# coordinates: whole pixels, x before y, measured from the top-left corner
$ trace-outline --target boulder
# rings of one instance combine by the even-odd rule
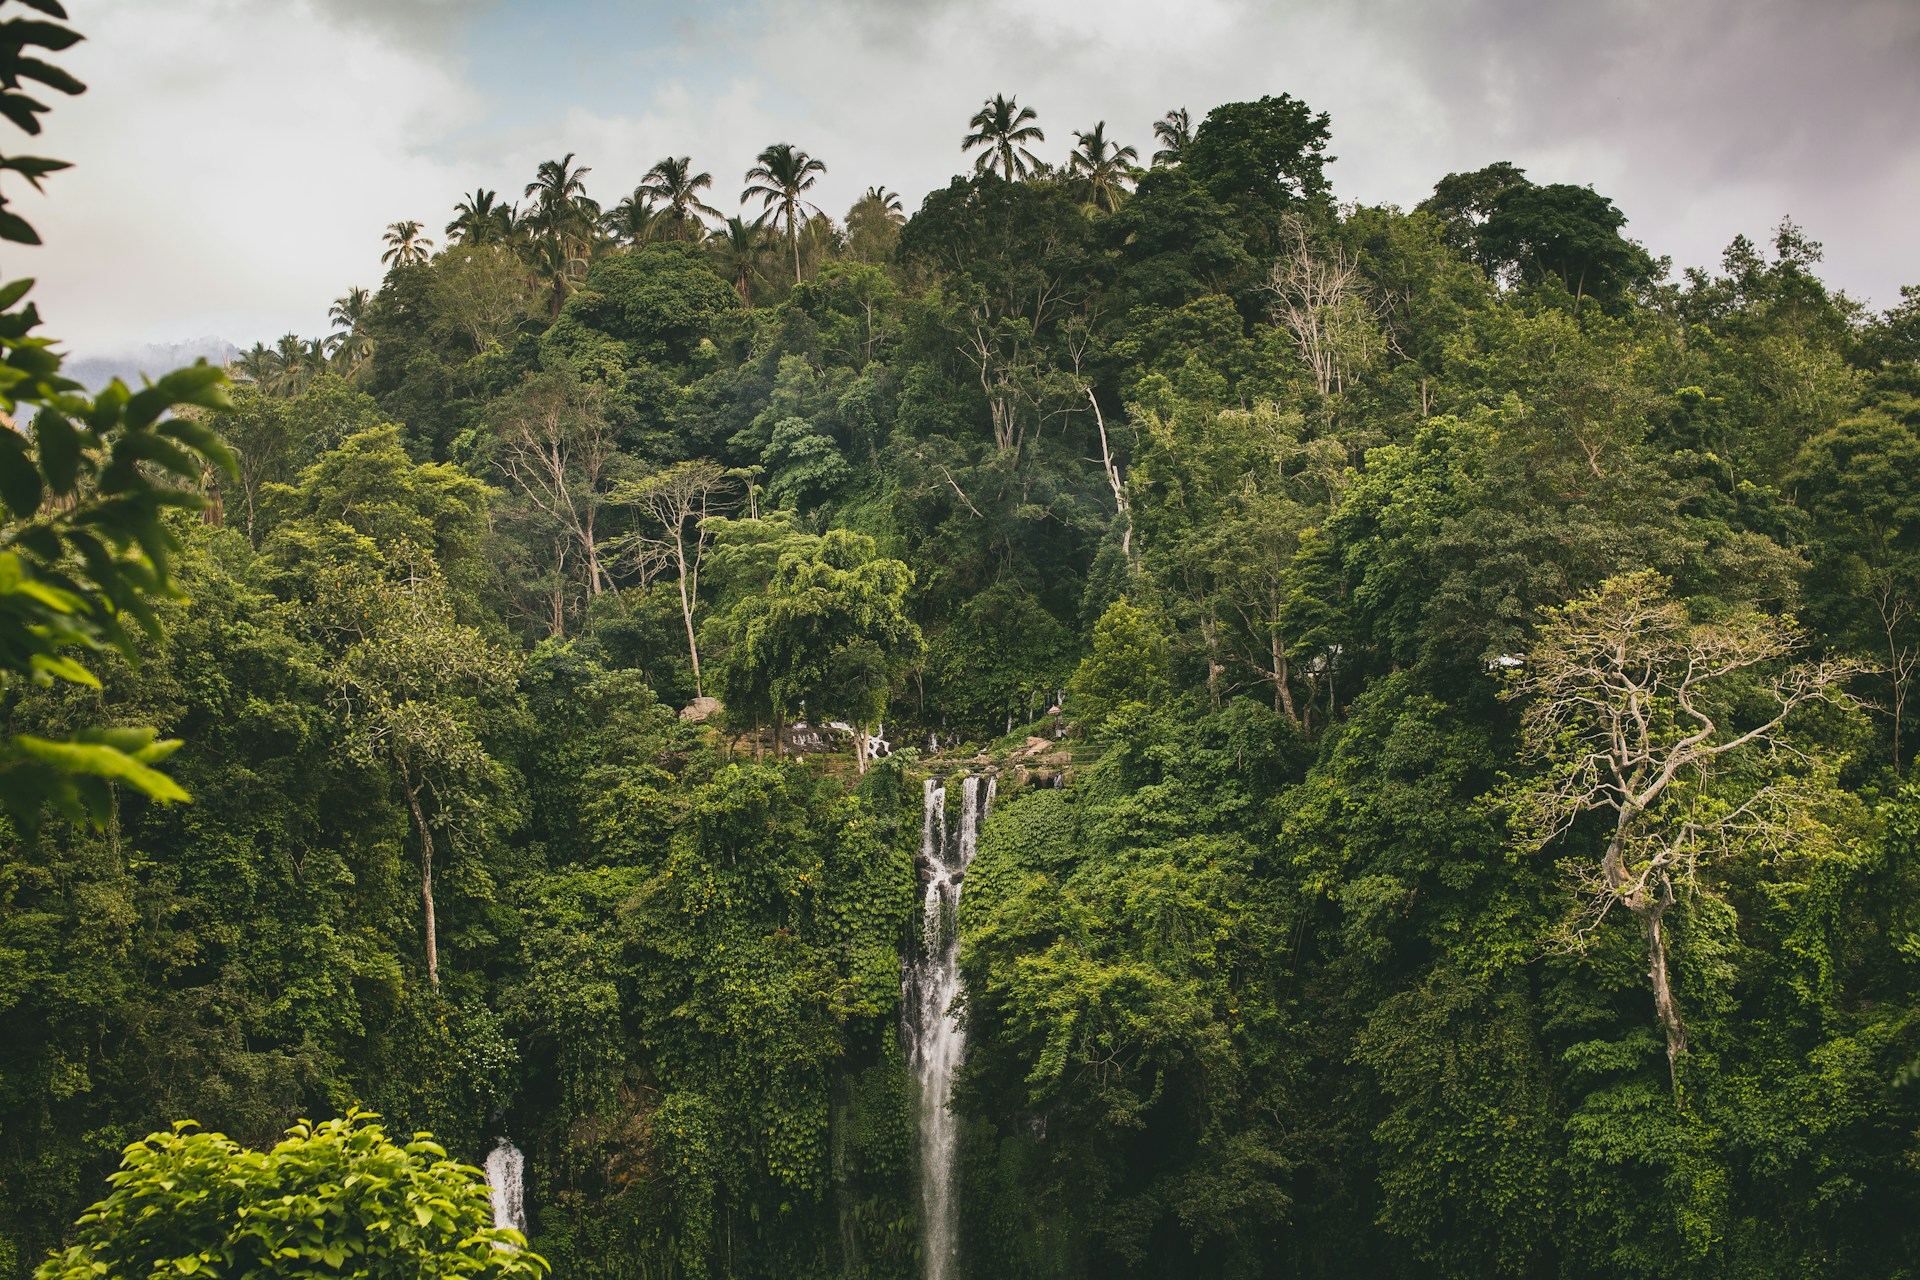
[[[678,713],[680,720],[697,723],[706,721],[721,710],[721,703],[715,698],[708,696],[701,696],[694,699]]]

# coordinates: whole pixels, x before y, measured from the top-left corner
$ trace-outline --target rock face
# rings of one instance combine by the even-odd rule
[[[709,696],[697,697],[679,712],[679,720],[691,722],[704,722],[721,710],[721,704],[717,699]]]

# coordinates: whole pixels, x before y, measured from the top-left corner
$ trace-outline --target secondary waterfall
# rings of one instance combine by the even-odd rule
[[[495,1228],[510,1228],[524,1233],[526,1226],[523,1197],[524,1156],[518,1147],[503,1136],[485,1160],[485,1172],[490,1194]]]
[[[953,1078],[964,1051],[964,1031],[951,1009],[959,988],[957,908],[967,868],[976,850],[978,832],[992,806],[995,778],[970,776],[963,780],[957,840],[949,837],[945,786],[931,777],[925,784],[922,846],[918,870],[924,888],[922,934],[919,946],[903,968],[903,1015],[910,1068],[916,1080],[925,1272],[928,1280],[946,1280],[957,1271],[958,1256],[956,1179],[957,1121],[949,1107]]]

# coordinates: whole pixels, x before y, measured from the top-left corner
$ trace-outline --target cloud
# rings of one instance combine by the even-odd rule
[[[7,272],[34,274],[47,327],[77,351],[109,352],[147,341],[213,332],[242,341],[273,337],[290,325],[317,332],[329,299],[377,277],[381,230],[398,217],[422,218],[437,232],[459,174],[432,152],[474,107],[476,96],[441,59],[372,26],[335,21],[305,6],[181,0],[158,6],[133,0],[96,0],[75,13],[75,25],[91,37],[63,60],[90,86],[88,93],[55,107],[42,148],[77,165],[50,182],[47,199],[30,202],[47,247],[8,257]]]
[[[483,184],[516,199],[538,161],[572,151],[593,168],[590,189],[611,204],[660,156],[685,154],[715,175],[715,204],[731,208],[744,170],[767,142],[793,141],[830,165],[816,198],[837,216],[874,183],[917,199],[966,167],[958,142],[983,97],[1005,91],[1040,110],[1048,157],[1064,158],[1075,131],[1105,119],[1110,136],[1151,151],[1151,123],[1167,110],[1288,92],[1333,115],[1334,189],[1344,199],[1412,205],[1445,173],[1509,158],[1540,180],[1592,183],[1629,214],[1629,233],[1683,265],[1711,263],[1734,233],[1762,235],[1789,213],[1828,246],[1830,279],[1881,304],[1920,274],[1909,211],[1919,202],[1920,8],[1904,0],[1591,0],[1576,6],[1517,0],[1190,1],[1176,10],[1157,0],[772,0],[700,5],[688,0],[572,0],[529,7],[490,0],[92,1],[75,19],[94,38],[68,58],[94,92],[56,110],[45,151],[77,160],[38,217],[50,246],[7,263],[42,277],[43,310],[77,348],[221,333],[240,342],[320,329],[329,299],[377,277],[380,230],[397,217],[421,218],[436,235],[462,192]]]

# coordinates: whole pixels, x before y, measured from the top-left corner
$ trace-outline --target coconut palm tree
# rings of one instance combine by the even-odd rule
[[[897,225],[903,224],[906,220],[901,197],[883,186],[869,186],[859,202],[874,207],[885,219]]]
[[[796,284],[801,280],[799,242],[800,222],[805,210],[819,210],[800,197],[816,185],[819,175],[826,172],[825,164],[787,143],[777,143],[759,153],[756,165],[744,174],[748,185],[740,197],[743,204],[757,197],[761,200],[764,213],[776,213],[776,221],[784,221],[792,251]]]
[[[512,235],[516,212],[513,207],[499,202],[497,191],[477,189],[456,205],[456,217],[444,227],[450,241],[469,246],[475,246],[504,241]]]
[[[577,290],[585,277],[588,264],[584,245],[573,237],[553,234],[537,237],[529,247],[528,254],[533,269],[548,291],[550,319],[558,317],[567,297]]]
[[[889,261],[897,244],[901,227],[906,220],[900,196],[882,187],[869,187],[863,196],[852,205],[845,218],[845,249],[855,260],[876,264]]]
[[[735,216],[727,218],[723,226],[710,232],[707,242],[720,272],[732,282],[744,305],[751,309],[751,282],[757,275],[768,248],[763,219],[748,220]]]
[[[653,204],[653,199],[643,184],[616,203],[602,219],[602,229],[615,239],[633,246],[649,242],[660,234],[664,227],[662,211]]]
[[[519,224],[536,241],[543,238],[556,242],[554,251],[537,251],[535,257],[550,268],[556,262],[567,263],[566,273],[570,279],[575,259],[583,264],[591,251],[595,229],[601,218],[600,206],[586,194],[584,179],[591,169],[573,164],[574,154],[570,152],[558,160],[543,161],[537,168],[535,179],[526,186],[523,193],[531,201]]]
[[[702,216],[718,218],[722,216],[719,210],[703,202],[699,197],[699,192],[712,187],[711,173],[692,173],[690,157],[670,157],[660,160],[645,174],[637,192],[644,192],[660,203],[660,216],[667,220],[670,234],[677,238],[700,239],[706,231]]]
[[[239,379],[262,387],[277,372],[278,362],[274,350],[257,341],[251,348],[237,357],[229,368]]]
[[[422,225],[414,220],[402,220],[389,225],[383,240],[389,247],[379,260],[384,266],[401,267],[425,263],[434,243],[424,235]]]
[[[1105,136],[1105,121],[1099,121],[1090,131],[1074,133],[1078,147],[1069,156],[1068,173],[1084,185],[1091,203],[1105,212],[1111,212],[1126,195],[1125,183],[1130,169],[1139,157],[1134,147],[1117,145]]]
[[[537,168],[535,179],[525,187],[523,195],[535,201],[529,213],[536,227],[551,234],[576,233],[583,222],[590,222],[598,212],[598,206],[586,194],[584,178],[591,168],[572,165],[575,153],[570,152],[560,159],[541,162]]]
[[[997,94],[986,101],[969,123],[973,131],[963,139],[963,152],[985,148],[975,160],[974,170],[978,174],[997,170],[1009,181],[1026,178],[1040,162],[1038,158],[1025,144],[1045,141],[1045,134],[1035,122],[1038,114],[1031,108],[1020,107],[1015,98]]]
[[[289,332],[279,339],[270,353],[267,375],[260,382],[261,389],[271,396],[291,397],[299,394],[309,386],[316,370],[309,356],[309,344],[295,334]],[[324,354],[321,360],[321,368],[324,368]]]
[[[333,359],[350,379],[363,368],[374,349],[373,338],[365,331],[371,305],[370,292],[362,287],[353,287],[348,294],[334,301],[328,317],[337,329],[327,340]]]
[[[1183,107],[1170,110],[1162,119],[1154,124],[1153,132],[1163,146],[1152,155],[1152,166],[1157,167],[1170,167],[1179,164],[1184,148],[1192,141],[1193,129],[1188,110]]]

